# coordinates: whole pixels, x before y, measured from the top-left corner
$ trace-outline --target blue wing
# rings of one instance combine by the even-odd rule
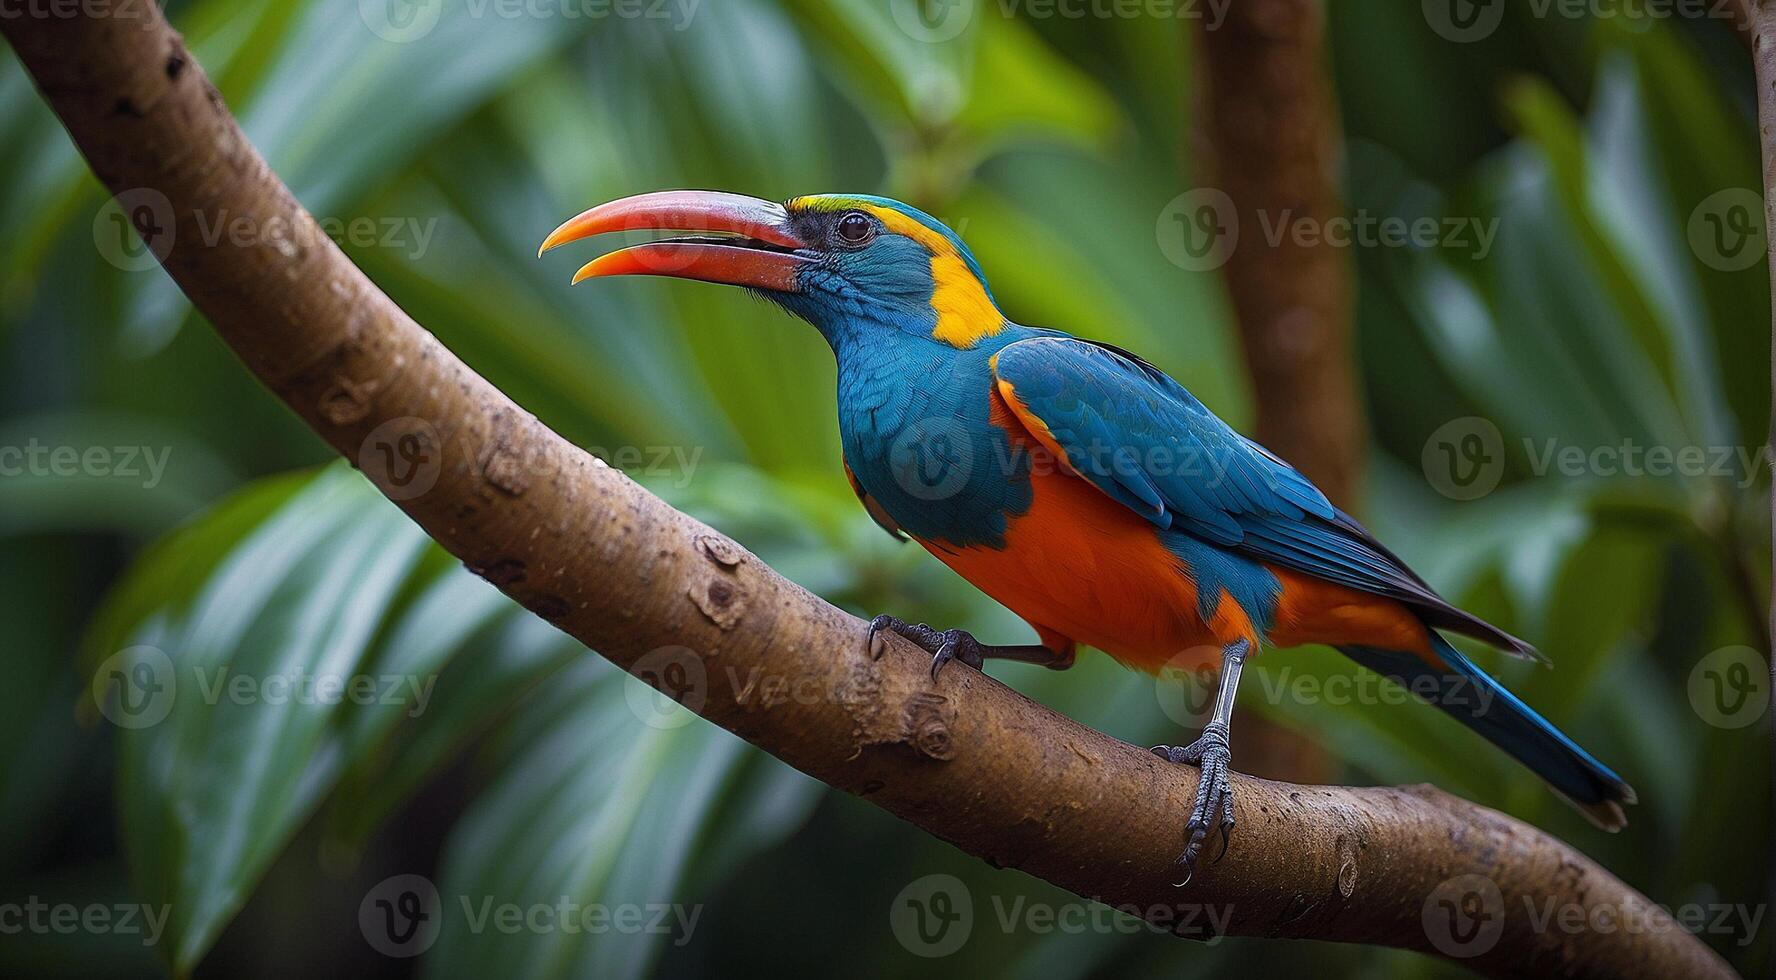
[[[1025,339],[1006,346],[992,360],[996,378],[1012,409],[1086,480],[1160,528],[1181,531],[1252,557],[1366,592],[1394,598],[1416,608],[1428,624],[1466,633],[1523,656],[1540,657],[1528,644],[1449,604],[1348,514],[1333,506],[1311,481],[1269,451],[1234,431],[1173,379],[1136,356],[1107,345],[1061,336]]]

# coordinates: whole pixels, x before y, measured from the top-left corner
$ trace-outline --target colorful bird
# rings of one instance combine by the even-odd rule
[[[1228,777],[1230,717],[1243,663],[1262,647],[1322,643],[1417,693],[1522,762],[1600,827],[1617,831],[1636,795],[1624,781],[1478,668],[1438,632],[1465,633],[1519,657],[1541,658],[1530,645],[1453,606],[1290,465],[1229,427],[1172,378],[1130,352],[1054,330],[1018,325],[1001,314],[978,262],[955,232],[916,208],[872,195],[816,195],[778,203],[718,192],[672,191],[635,196],[590,209],[555,229],[541,251],[606,232],[642,229],[699,233],[625,248],[589,262],[574,276],[657,275],[745,286],[815,326],[836,354],[840,433],[847,476],[869,514],[893,535],[909,537],[1034,627],[1039,644],[985,645],[965,632],[877,616],[869,631],[893,630],[933,654],[932,675],[953,659],[977,668],[994,657],[1066,669],[1082,644],[1138,669],[1220,667],[1217,698],[1202,736],[1188,746],[1155,746],[1161,757],[1202,768],[1179,862],[1187,878],[1212,827],[1220,827],[1224,853],[1235,821]]]

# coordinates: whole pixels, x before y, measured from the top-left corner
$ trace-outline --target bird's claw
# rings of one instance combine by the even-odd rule
[[[871,620],[866,631],[865,652],[871,661],[879,660],[885,651],[885,647],[879,640],[879,633],[883,630],[889,628],[893,621],[893,617],[882,615],[878,615]]]
[[[1211,820],[1221,831],[1221,846],[1213,862],[1219,862],[1227,852],[1235,823],[1232,792],[1228,777],[1231,756],[1225,726],[1211,723],[1196,741],[1186,746],[1154,746],[1152,750],[1155,755],[1174,763],[1197,765],[1201,770],[1196,797],[1186,829],[1187,843],[1177,862],[1183,871],[1183,879],[1175,883],[1179,888],[1190,882],[1205,839],[1212,830]]]
[[[884,630],[895,632],[932,655],[931,676],[935,680],[944,666],[952,660],[960,661],[978,670],[983,667],[985,658],[982,645],[968,632],[960,629],[938,630],[923,623],[911,624],[890,615],[878,615],[871,621],[866,646],[874,660],[880,655],[875,643],[877,634]]]
[[[962,629],[952,629],[939,633],[945,640],[934,654],[931,669],[931,678],[936,681],[941,669],[952,660],[958,660],[978,670],[983,669],[985,659],[979,643],[972,635]]]

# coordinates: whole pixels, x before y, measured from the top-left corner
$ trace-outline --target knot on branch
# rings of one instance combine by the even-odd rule
[[[528,490],[538,468],[525,460],[519,450],[523,440],[518,432],[519,424],[511,411],[502,408],[494,414],[485,446],[478,463],[483,477],[488,484],[511,497],[520,497]]]
[[[920,691],[913,694],[906,703],[905,710],[907,741],[919,753],[935,760],[947,761],[955,756],[955,746],[951,731],[956,712],[953,704],[944,696],[932,691]]]
[[[694,536],[694,547],[716,568],[710,575],[695,577],[687,589],[687,595],[702,614],[723,631],[731,631],[741,622],[746,610],[746,594],[735,572],[744,559],[744,551],[731,541],[713,533],[704,533]]]

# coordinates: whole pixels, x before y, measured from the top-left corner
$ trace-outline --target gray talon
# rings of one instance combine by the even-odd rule
[[[899,634],[932,655],[931,677],[935,680],[944,666],[953,660],[961,661],[979,670],[984,666],[986,648],[966,631],[961,629],[937,630],[924,623],[910,624],[893,616],[879,615],[870,622],[870,634],[872,639],[877,632],[888,630]]]
[[[1229,744],[1229,722],[1240,673],[1249,645],[1242,640],[1223,650],[1223,664],[1215,710],[1198,739],[1186,746],[1159,745],[1152,748],[1154,754],[1171,762],[1199,766],[1200,775],[1195,798],[1186,827],[1186,846],[1176,862],[1184,871],[1182,880],[1175,882],[1180,888],[1191,880],[1205,840],[1212,832],[1219,831],[1222,842],[1213,862],[1219,862],[1228,852],[1235,823],[1232,788],[1227,774],[1232,760]]]
[[[883,631],[893,631],[932,655],[931,675],[935,680],[943,666],[953,660],[960,661],[980,671],[990,657],[1064,670],[1074,662],[1071,644],[1059,650],[1039,645],[989,645],[981,643],[963,629],[938,630],[924,623],[911,624],[890,615],[878,615],[869,622],[869,636],[872,654],[878,656],[881,648],[874,645],[878,634]]]
[[[984,658],[980,643],[965,631],[960,629],[952,629],[935,634],[943,640],[933,657],[931,676],[935,680],[942,668],[952,660],[958,660],[978,670],[984,666]]]

